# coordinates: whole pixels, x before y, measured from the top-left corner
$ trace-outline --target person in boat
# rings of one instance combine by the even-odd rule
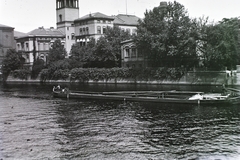
[[[55,91],[61,91],[61,89],[60,85],[59,85],[55,87],[54,85],[53,89]]]
[[[62,88],[62,92],[66,94],[70,91],[69,90],[66,86],[63,90]]]
[[[224,95],[223,96],[228,94],[228,90],[225,88],[225,84],[223,84],[222,87],[222,94],[220,95]]]

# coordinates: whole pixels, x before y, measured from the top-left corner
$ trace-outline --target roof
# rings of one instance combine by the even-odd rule
[[[39,36],[54,37],[65,37],[65,36],[60,30],[52,28],[46,28],[40,27],[38,28],[33,30],[25,34],[21,34],[23,35],[18,37],[16,36],[14,37],[20,38],[32,36]]]
[[[8,26],[1,24],[0,23],[0,28],[4,28],[15,29],[12,27]]]
[[[135,26],[139,24],[138,21],[140,18],[134,15],[130,15],[120,14],[116,16],[115,17],[113,24],[114,22],[114,24],[123,25],[135,25]]]
[[[105,19],[114,20],[114,17],[110,16],[108,16],[99,12],[95,12],[97,13],[91,13],[80,18],[75,20],[76,21],[80,21],[90,19]]]
[[[26,36],[27,34],[22,32],[16,31],[14,31],[14,37],[17,37],[15,38]]]
[[[27,35],[38,36],[64,36],[64,35],[61,31],[57,29],[51,28],[50,29],[48,28],[39,27],[38,29],[35,29],[27,33]]]

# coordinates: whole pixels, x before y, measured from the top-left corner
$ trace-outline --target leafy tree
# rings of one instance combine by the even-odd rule
[[[146,11],[145,16],[143,20],[140,20],[137,32],[137,36],[134,38],[138,48],[147,56],[149,60],[153,67],[179,67],[184,66],[188,69],[192,67],[197,64],[196,62],[198,61],[196,51],[196,39],[198,35],[197,32],[197,26],[195,21],[189,18],[188,14],[183,5],[175,1],[173,2],[168,2],[166,6],[159,6],[152,9],[154,10]]]
[[[60,40],[58,39],[57,41],[56,39],[49,51],[48,57],[48,61],[49,63],[60,60],[63,60],[67,54],[65,49]]]
[[[239,62],[239,46],[238,41],[239,31],[239,23],[237,18],[234,18],[228,19],[225,18],[217,24],[214,24],[206,26],[204,30],[203,35],[202,44],[203,44],[202,55],[203,62],[205,67],[216,70],[221,70],[227,67],[230,69],[234,69],[235,67]]]
[[[17,53],[15,49],[8,49],[7,52],[6,56],[4,58],[2,63],[2,67],[3,79],[5,81],[9,75],[11,71],[13,71],[20,68],[21,66],[21,55]]]
[[[31,76],[34,80],[35,77],[36,79],[38,75],[44,67],[44,60],[38,58],[33,64]]]
[[[117,59],[116,54],[114,54],[112,46],[107,40],[105,37],[100,37],[97,42],[94,49],[94,54],[90,57],[89,58],[90,63],[89,66],[92,67],[109,68],[113,67],[117,65]]]
[[[75,43],[72,47],[71,50],[69,59],[70,58],[72,60],[77,61],[79,64],[79,68],[81,65],[81,67],[87,64],[87,63],[92,56],[94,52],[94,49],[96,42],[94,38],[91,38],[88,44],[83,46],[79,43]]]
[[[121,54],[120,56],[121,50],[121,43],[122,41],[130,39],[132,37],[129,32],[124,31],[120,29],[120,28],[116,26],[112,28],[107,26],[105,34],[96,41],[94,40],[96,39],[90,39],[89,43],[87,45],[83,46],[82,46],[78,43],[72,46],[70,58],[79,61],[82,65],[84,67],[105,67],[109,68],[113,67],[120,66],[121,62]]]
[[[127,40],[132,39],[133,37],[130,33],[121,29],[120,27],[114,26],[113,28],[111,27],[107,27],[106,31],[103,37],[104,37],[108,44],[105,45],[111,46],[109,51],[111,52],[111,57],[108,59],[116,61],[115,62],[115,67],[120,67],[121,65],[121,42]],[[101,43],[101,41],[98,42]],[[108,46],[104,47],[107,48],[107,47]]]

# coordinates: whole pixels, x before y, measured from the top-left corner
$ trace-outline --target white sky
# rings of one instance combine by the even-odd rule
[[[9,26],[14,27],[16,31],[28,32],[41,26],[43,26],[46,28],[52,27],[56,27],[56,4],[55,0],[0,0],[0,24]],[[80,11],[79,16],[81,17],[87,14],[96,12],[100,12],[110,16],[120,14],[118,13],[125,14],[127,10],[127,14],[133,14],[141,18],[143,18],[146,10],[151,10],[159,5],[162,0],[80,0]],[[203,17],[201,16],[209,17],[210,20],[216,22],[222,20],[222,18],[240,17],[240,0],[176,0],[180,3],[185,6],[189,13],[190,17]]]

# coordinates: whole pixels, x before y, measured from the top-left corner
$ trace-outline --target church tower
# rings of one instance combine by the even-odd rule
[[[65,43],[65,47],[68,54],[70,53],[71,47],[75,42],[75,37],[74,20],[75,20],[79,18],[79,0],[56,0],[56,15],[57,25],[57,29],[61,30],[65,35],[66,36]]]

